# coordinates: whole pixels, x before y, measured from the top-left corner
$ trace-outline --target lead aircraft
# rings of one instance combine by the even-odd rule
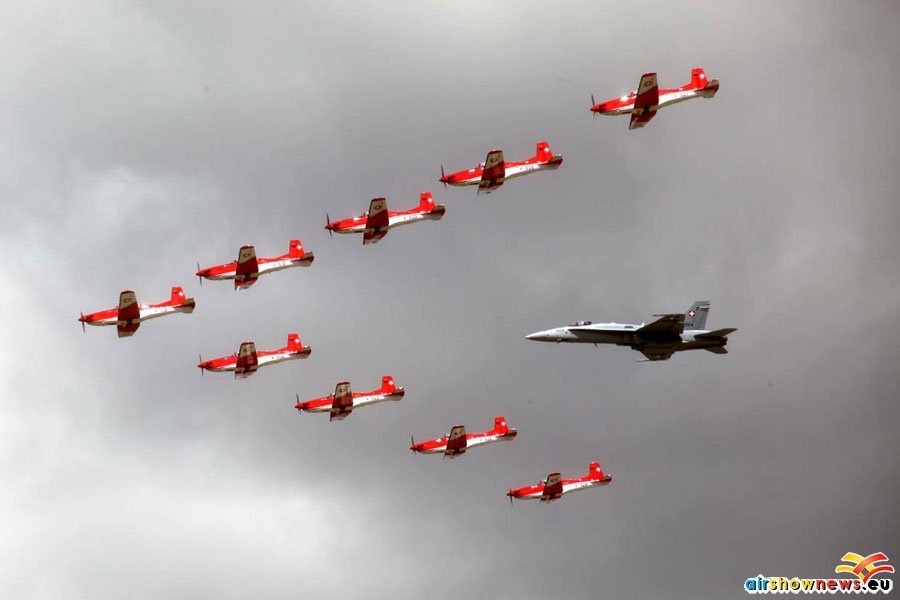
[[[510,441],[516,437],[518,431],[514,428],[509,428],[503,416],[496,416],[493,430],[477,433],[466,433],[464,425],[456,425],[452,427],[449,434],[436,439],[416,443],[412,438],[410,449],[415,452],[426,454],[442,454],[446,457],[454,458],[463,454],[470,448],[501,441]]]
[[[315,259],[313,252],[305,252],[300,239],[290,240],[288,253],[272,258],[257,258],[254,246],[246,245],[241,247],[236,261],[226,264],[200,269],[199,264],[197,274],[201,281],[205,278],[211,280],[234,280],[234,290],[247,289],[255,283],[260,275],[298,266],[309,267]]]
[[[503,150],[494,149],[489,151],[484,162],[473,168],[445,175],[441,166],[442,177],[438,180],[446,185],[460,186],[478,185],[478,193],[489,193],[503,185],[506,180],[540,171],[557,169],[563,163],[563,156],[553,154],[548,143],[544,140],[537,143],[535,156],[520,162],[508,162],[504,160]]]
[[[396,387],[392,375],[383,375],[381,388],[372,391],[355,393],[351,391],[349,382],[341,382],[337,384],[333,394],[323,398],[319,398],[301,402],[298,394],[295,409],[314,413],[327,412],[331,415],[329,421],[343,420],[356,408],[386,401],[399,401],[405,396],[405,390],[401,387]]]
[[[375,244],[384,237],[391,228],[426,220],[440,220],[445,214],[445,205],[436,204],[430,192],[423,192],[420,196],[420,202],[418,206],[406,211],[387,211],[386,198],[375,198],[371,200],[369,211],[362,215],[332,222],[326,214],[327,223],[325,227],[328,231],[343,234],[363,233],[363,245]]]
[[[569,493],[589,488],[610,484],[612,476],[604,473],[599,462],[590,462],[588,473],[581,477],[573,479],[562,479],[559,472],[549,474],[546,479],[537,484],[522,487],[515,489],[509,489],[506,494],[510,499],[510,504],[514,499],[538,499],[542,502],[548,502],[556,500]]]
[[[300,336],[296,333],[289,333],[286,347],[271,351],[257,351],[254,342],[250,341],[242,342],[237,353],[230,356],[217,358],[205,361],[200,356],[200,362],[197,366],[204,371],[219,372],[233,371],[235,378],[245,378],[251,376],[261,367],[290,360],[305,359],[311,354],[311,347],[302,345]]]
[[[691,74],[691,82],[678,88],[659,90],[656,73],[646,73],[642,76],[637,90],[618,98],[599,103],[594,103],[590,110],[596,114],[611,115],[631,114],[629,130],[644,127],[656,114],[660,108],[699,97],[713,98],[719,89],[719,79],[708,80],[703,68],[693,68]]]
[[[710,301],[696,301],[686,314],[669,314],[653,315],[660,318],[648,324],[593,323],[589,321],[579,321],[571,325],[538,332],[526,336],[527,340],[561,343],[615,344],[621,346],[628,346],[642,353],[648,361],[668,360],[675,352],[688,350],[703,349],[716,354],[727,354],[727,336],[738,329],[728,328],[709,331],[705,327],[710,305]]]
[[[195,307],[195,300],[191,298],[186,298],[182,287],[171,287],[171,295],[170,300],[157,304],[146,305],[137,303],[135,291],[127,290],[120,292],[119,304],[117,308],[91,313],[87,315],[81,314],[78,320],[82,323],[83,330],[86,324],[97,326],[107,326],[116,325],[119,338],[132,336],[136,332],[143,321],[176,313],[192,313]]]

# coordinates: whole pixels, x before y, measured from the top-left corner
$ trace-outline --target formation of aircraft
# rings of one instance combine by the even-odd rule
[[[542,342],[608,344],[627,346],[642,353],[648,361],[668,360],[675,352],[702,349],[717,354],[727,354],[727,336],[738,330],[734,328],[711,330],[704,329],[710,307],[710,301],[696,301],[686,313],[653,315],[660,318],[648,324],[593,323],[589,321],[579,321],[573,324],[530,334],[525,339]]]
[[[607,485],[611,482],[612,476],[604,473],[599,462],[591,462],[587,474],[581,477],[572,479],[563,479],[558,472],[549,474],[546,479],[536,484],[508,490],[506,495],[510,498],[510,504],[514,499],[537,499],[544,503],[557,500],[566,494],[594,487]]]
[[[116,325],[119,338],[132,336],[136,332],[143,321],[178,313],[191,314],[196,306],[195,299],[186,297],[182,288],[177,286],[171,288],[171,295],[169,300],[158,304],[138,304],[135,291],[127,290],[120,292],[119,303],[117,308],[90,313],[86,315],[82,313],[78,319],[82,324],[83,329],[86,324],[97,326],[107,326]]]
[[[484,162],[473,168],[446,175],[441,167],[442,176],[439,181],[446,185],[461,186],[478,185],[478,193],[489,193],[503,185],[506,180],[541,171],[558,169],[563,161],[563,155],[554,155],[546,141],[537,142],[535,156],[520,162],[505,162],[502,150],[493,149],[489,151]]]
[[[418,206],[407,211],[387,211],[386,198],[375,198],[371,200],[368,212],[358,216],[331,222],[327,214],[325,230],[342,234],[350,234],[363,233],[363,245],[374,244],[381,240],[387,233],[389,229],[426,220],[440,220],[445,214],[445,205],[436,204],[430,192],[422,192]]]
[[[605,115],[617,115],[630,114],[629,130],[644,127],[656,114],[658,110],[664,107],[696,98],[713,98],[719,89],[719,79],[708,80],[703,68],[693,68],[690,83],[677,88],[659,90],[656,73],[646,73],[641,77],[638,88],[627,95],[599,103],[594,103],[590,110],[595,113]]]
[[[630,347],[642,353],[650,361],[666,360],[679,351],[702,349],[718,354],[726,354],[727,337],[737,329],[705,330],[710,303],[698,300],[686,314],[664,314],[650,324],[636,325],[585,321],[527,335],[528,340],[562,343],[614,344]],[[713,98],[720,87],[717,79],[708,80],[703,69],[694,68],[690,83],[675,89],[659,89],[655,73],[644,73],[637,90],[620,98],[597,103],[592,100],[591,112],[607,115],[630,114],[629,130],[644,127],[661,108],[698,97]],[[488,193],[500,187],[509,179],[541,171],[558,169],[563,161],[563,155],[554,155],[547,141],[539,141],[534,156],[522,161],[505,161],[502,150],[489,150],[485,162],[472,169],[446,174],[442,165],[440,182],[454,186],[478,186],[478,193]],[[404,211],[388,211],[385,198],[372,198],[367,214],[332,222],[326,213],[326,230],[343,234],[363,233],[363,245],[378,243],[391,228],[427,220],[441,220],[446,207],[435,203],[431,193],[423,192],[417,207]],[[309,267],[315,258],[298,239],[290,241],[288,253],[272,258],[257,258],[254,245],[241,246],[236,261],[201,269],[198,262],[196,275],[202,280],[233,280],[235,290],[250,288],[263,274],[300,266]],[[191,313],[195,307],[194,298],[186,298],[182,288],[173,286],[171,300],[155,305],[138,304],[134,291],[122,291],[118,308],[79,316],[82,325],[116,325],[119,337],[128,337],[136,332],[142,321],[179,312]],[[290,333],[285,348],[258,352],[253,342],[243,342],[234,355],[204,361],[200,356],[200,371],[233,372],[236,378],[247,378],[262,366],[309,357],[312,348],[303,345],[298,334]],[[367,392],[353,393],[347,381],[338,383],[332,395],[301,402],[298,393],[295,408],[300,411],[329,413],[331,421],[344,419],[356,408],[386,401],[400,401],[405,395],[404,388],[396,386],[391,375],[383,375],[381,388]],[[416,443],[412,438],[410,448],[413,452],[455,458],[478,446],[515,439],[518,430],[509,427],[504,416],[496,416],[493,429],[477,433],[467,433],[463,425],[454,425],[447,436]],[[545,502],[556,500],[568,493],[611,483],[612,477],[604,473],[598,462],[591,462],[587,475],[573,479],[562,479],[560,473],[552,473],[540,483],[506,491],[509,499],[537,499]]]
[[[439,438],[416,443],[412,438],[410,448],[413,452],[427,454],[442,454],[446,457],[454,458],[463,454],[470,448],[502,441],[511,441],[517,436],[517,429],[508,427],[506,420],[503,416],[496,416],[493,429],[479,433],[467,433],[463,425],[456,425],[452,427],[449,434]]]
[[[381,388],[372,391],[355,393],[351,391],[350,383],[346,381],[337,383],[334,393],[326,397],[300,401],[298,393],[295,409],[312,413],[327,412],[331,415],[328,421],[342,420],[352,413],[353,409],[387,401],[399,401],[405,396],[405,390],[401,387],[396,387],[392,375],[383,375]]]
[[[303,345],[300,336],[296,333],[289,333],[286,347],[270,351],[257,351],[254,342],[250,341],[242,342],[237,353],[230,356],[222,357],[204,361],[201,356],[198,366],[202,371],[221,372],[234,372],[235,378],[245,378],[254,374],[259,368],[270,365],[291,360],[305,359],[311,354],[311,347]]]
[[[257,258],[254,246],[250,245],[243,246],[239,249],[237,260],[230,263],[214,266],[202,269],[198,266],[196,274],[202,283],[203,278],[210,280],[234,280],[234,290],[246,289],[255,284],[260,275],[294,267],[308,267],[314,262],[314,253],[305,251],[300,240],[290,240],[288,253],[272,258]]]

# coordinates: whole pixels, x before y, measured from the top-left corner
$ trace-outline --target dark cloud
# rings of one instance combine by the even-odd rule
[[[889,4],[689,3],[610,7],[586,3],[341,5],[95,4],[29,4],[2,8],[4,69],[0,74],[2,245],[7,267],[0,297],[8,321],[0,391],[1,554],[8,560],[0,590],[8,597],[378,596],[444,596],[450,588],[500,596],[739,598],[743,580],[758,573],[826,577],[844,551],[897,553],[899,285],[897,240],[896,49],[900,20]],[[694,351],[660,364],[639,364],[630,350],[526,343],[524,334],[581,318],[636,321],[712,299],[711,327],[737,327],[727,358]],[[695,65],[722,79],[718,97],[667,109],[643,131],[628,132],[626,118],[590,118],[587,101],[631,90],[644,70],[656,69],[663,87],[682,83]],[[438,170],[468,167],[497,145],[512,159],[529,155],[540,138],[567,157],[561,170],[513,182],[487,197],[437,184]],[[444,220],[393,232],[377,247],[321,231],[325,215],[352,215],[383,194],[392,208],[412,205],[425,189],[448,207]],[[293,236],[317,254],[314,267],[275,275],[240,295],[227,284],[196,285],[193,265],[230,261],[241,243],[254,242],[261,256],[281,252]],[[197,312],[147,324],[129,341],[106,330],[77,331],[76,313],[113,306],[120,289],[134,288],[144,302],[161,298],[177,283],[197,299]],[[280,345],[291,330],[314,348],[309,360],[270,369],[246,381],[197,373],[196,359],[232,352],[243,338],[263,348]],[[365,409],[339,424],[293,411],[294,398],[326,395],[341,378],[360,390],[374,387],[387,372],[409,391],[403,402]],[[407,438],[438,435],[455,423],[486,428],[499,413],[520,429],[518,440],[451,461],[409,455]],[[505,488],[536,481],[553,469],[576,475],[595,457],[615,476],[612,486],[547,506],[506,504]]]

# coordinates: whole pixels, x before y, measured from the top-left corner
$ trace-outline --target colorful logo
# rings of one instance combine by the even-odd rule
[[[745,580],[743,588],[748,594],[819,593],[886,593],[890,593],[893,588],[893,580],[886,578],[873,578],[874,575],[881,573],[895,573],[894,566],[887,564],[888,558],[882,551],[865,556],[852,552],[848,552],[841,558],[842,564],[835,566],[834,573],[851,573],[851,578],[806,578],[759,575]]]
[[[842,573],[846,572],[856,574],[865,584],[872,575],[879,573],[895,573],[894,567],[888,564],[876,566],[874,563],[885,562],[889,559],[884,553],[878,552],[865,557],[852,552],[848,552],[842,557],[841,561],[853,563],[853,566],[843,564],[839,564],[835,569],[835,573]]]

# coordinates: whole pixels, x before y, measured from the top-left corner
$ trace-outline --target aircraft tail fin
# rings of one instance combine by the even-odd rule
[[[710,301],[696,301],[685,314],[684,323],[684,330],[704,330],[710,306]]]
[[[693,68],[691,75],[691,84],[695,89],[704,91],[703,96],[709,98],[715,95],[719,88],[719,82],[717,78],[709,79],[702,68]]]
[[[290,333],[288,336],[286,349],[291,352],[296,352],[301,351],[303,347],[300,336],[296,333]]]
[[[195,302],[193,298],[186,297],[183,288],[178,286],[171,287],[170,303],[175,306],[180,306],[186,308],[188,313],[192,312],[195,306]]]
[[[289,241],[289,251],[288,255],[292,258],[299,258],[304,255],[304,251],[301,240],[297,239],[294,239]]]
[[[708,81],[705,72],[702,68],[693,68],[691,72],[691,84],[698,89],[703,89],[708,83]]]
[[[392,394],[397,391],[397,389],[393,377],[390,375],[384,375],[382,379],[382,383],[381,392],[384,394]]]
[[[589,477],[593,480],[601,480],[607,478],[607,476],[603,470],[599,462],[590,462],[588,473]]]
[[[501,435],[504,435],[509,432],[509,428],[507,423],[505,417],[501,416],[496,416],[495,419],[494,433]]]
[[[431,193],[429,192],[422,192],[420,198],[419,209],[424,212],[431,211],[435,208],[435,203]]]
[[[539,141],[536,146],[536,158],[541,161],[544,162],[548,161],[553,158],[553,154],[551,149],[549,145],[546,141]]]

